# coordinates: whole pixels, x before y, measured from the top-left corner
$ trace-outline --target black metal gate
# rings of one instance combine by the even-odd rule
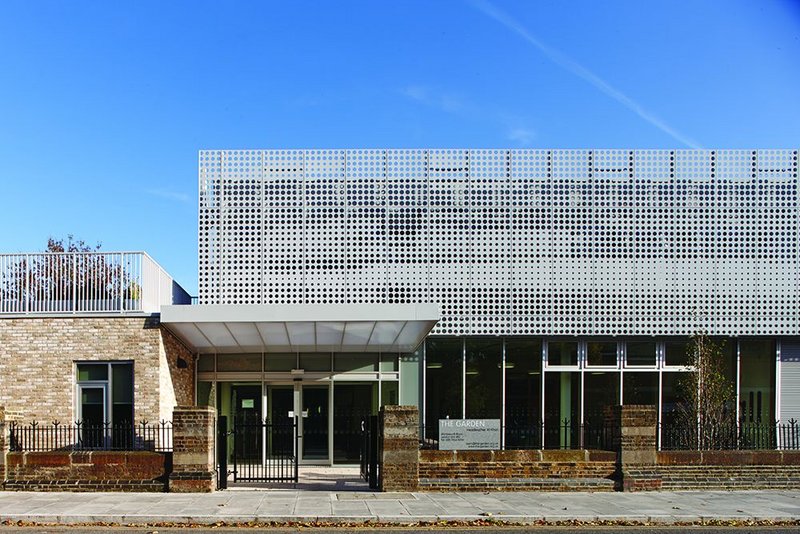
[[[286,418],[285,422],[277,422],[252,418],[234,418],[231,431],[220,428],[220,449],[219,453],[220,473],[228,472],[227,457],[231,458],[231,471],[234,482],[279,482],[296,483],[298,479],[298,443],[297,418]],[[221,480],[220,488],[226,487],[225,481]],[[230,456],[227,451],[229,443],[232,448]]]
[[[360,470],[360,475],[369,485],[370,489],[378,489],[379,485],[379,459],[380,455],[379,446],[380,441],[379,432],[378,416],[368,416],[362,420],[361,427]]]

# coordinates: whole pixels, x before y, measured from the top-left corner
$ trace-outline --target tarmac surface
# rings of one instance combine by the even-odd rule
[[[488,522],[523,524],[556,524],[567,522],[674,524],[737,522],[796,522],[800,527],[800,491],[700,491],[621,493],[531,492],[429,492],[383,493],[370,491],[354,467],[302,467],[298,484],[230,484],[230,489],[207,494],[139,493],[0,492],[0,523],[33,523],[49,525],[102,524],[129,525],[134,524],[207,525],[249,523],[294,523],[355,524],[367,522],[402,525],[442,522]]]

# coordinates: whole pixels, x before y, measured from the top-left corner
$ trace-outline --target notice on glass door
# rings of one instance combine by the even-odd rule
[[[487,450],[500,449],[501,433],[500,419],[439,419],[439,450]]]

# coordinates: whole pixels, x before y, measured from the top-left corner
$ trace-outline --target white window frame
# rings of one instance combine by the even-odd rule
[[[73,362],[73,379],[75,386],[75,391],[73,408],[73,412],[76,416],[76,420],[82,420],[80,392],[83,386],[89,387],[103,385],[105,389],[104,406],[104,423],[114,424],[113,401],[112,367],[115,365],[130,365],[132,372],[132,391],[135,392],[135,362],[132,360],[101,360],[97,361],[91,360],[77,360]],[[78,367],[81,365],[107,365],[107,374],[105,380],[78,380]],[[134,395],[132,402],[134,415],[132,420],[135,421],[135,416],[136,408]]]

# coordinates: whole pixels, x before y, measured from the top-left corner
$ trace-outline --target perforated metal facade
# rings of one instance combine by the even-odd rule
[[[439,303],[443,317],[433,333],[461,335],[687,335],[700,329],[719,335],[798,335],[798,150],[363,150],[255,150],[201,151],[199,164],[199,298],[205,304],[300,303]]]

